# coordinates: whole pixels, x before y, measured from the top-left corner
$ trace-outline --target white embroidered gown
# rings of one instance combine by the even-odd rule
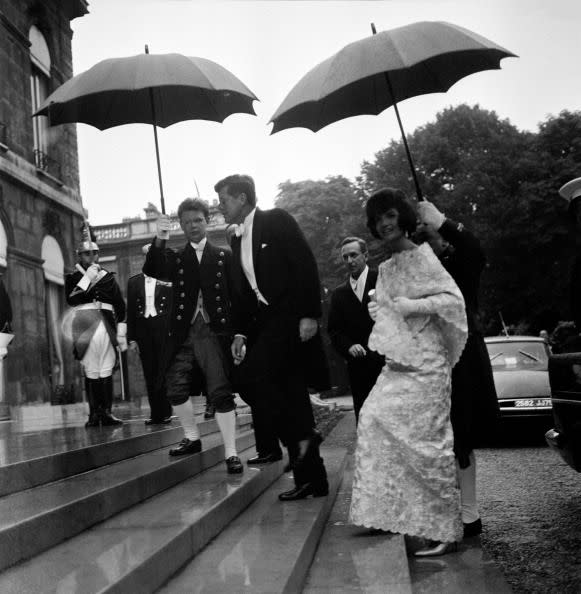
[[[427,244],[395,254],[380,265],[375,296],[380,307],[369,341],[369,347],[385,355],[387,362],[361,410],[359,420],[350,519],[354,524],[441,541],[460,540],[462,532],[459,492],[457,488],[452,429],[449,417],[450,410],[451,370],[461,354],[467,335],[464,300],[458,288]],[[397,295],[421,300],[421,314],[403,318],[393,306],[391,299]]]

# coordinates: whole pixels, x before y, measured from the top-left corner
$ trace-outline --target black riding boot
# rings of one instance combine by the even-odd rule
[[[100,385],[100,400],[101,404],[100,419],[101,424],[105,426],[121,425],[124,422],[111,414],[113,399],[113,384],[112,377],[110,376],[106,378],[101,378],[98,380]]]
[[[93,380],[89,378],[85,377],[85,386],[87,398],[87,401],[89,405],[89,417],[85,425],[86,428],[98,426],[100,424],[95,389],[97,380]]]

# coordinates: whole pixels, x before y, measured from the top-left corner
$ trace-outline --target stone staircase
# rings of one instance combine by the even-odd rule
[[[282,462],[259,469],[246,466],[243,475],[227,475],[223,447],[215,421],[199,421],[204,450],[199,454],[170,459],[167,450],[183,436],[180,426],[144,427],[142,419],[135,419],[118,428],[104,428],[87,431],[81,426],[65,426],[4,437],[0,430],[0,502],[0,592],[17,594],[47,592],[71,593],[114,592],[127,593],[172,592],[300,592],[339,487],[347,458],[346,447],[322,447],[330,479],[330,496],[283,504],[278,501],[278,493],[292,487],[290,475],[284,475]],[[255,454],[250,415],[242,414],[237,417],[237,444],[243,461]]]

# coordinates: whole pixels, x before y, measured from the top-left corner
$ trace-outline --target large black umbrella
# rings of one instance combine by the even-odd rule
[[[196,119],[222,122],[232,113],[244,113],[255,115],[252,103],[258,98],[233,74],[215,62],[200,57],[188,57],[178,54],[149,54],[146,45],[146,53],[137,56],[109,59],[100,62],[88,70],[68,80],[49,96],[34,115],[48,115],[50,125],[80,122],[94,126],[102,130],[129,123],[153,124],[161,199],[162,213],[165,209],[157,133],[157,126],[166,127],[180,121]]]
[[[350,44],[308,72],[293,88],[271,118],[274,133],[293,127],[305,127],[315,132],[332,123],[356,115],[376,115],[393,105],[395,109],[419,201],[422,195],[396,103],[408,98],[434,92],[445,92],[461,78],[479,71],[500,68],[500,59],[516,55],[485,38],[464,28],[446,22],[419,22],[376,34],[372,24],[374,35]]]

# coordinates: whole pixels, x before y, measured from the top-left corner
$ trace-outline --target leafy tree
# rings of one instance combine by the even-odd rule
[[[287,181],[279,185],[279,191],[274,205],[288,211],[294,216],[305,235],[313,251],[319,267],[322,285],[331,291],[345,278],[345,272],[340,258],[339,245],[342,239],[349,235],[356,235],[367,239],[369,235],[365,225],[363,203],[357,194],[355,186],[346,177],[334,176],[322,181],[307,181],[293,182]]]
[[[498,311],[502,311],[507,322],[534,331],[553,325],[568,312],[566,302],[568,269],[571,251],[569,243],[564,201],[556,194],[560,185],[579,174],[581,159],[581,112],[564,112],[540,124],[538,134],[520,131],[507,120],[500,119],[495,112],[482,109],[478,106],[462,105],[445,109],[436,116],[436,120],[415,130],[408,139],[423,193],[450,217],[463,222],[479,237],[487,254],[489,265],[483,277],[482,298],[483,322],[486,332],[499,331]],[[377,153],[374,162],[364,162],[357,184],[362,197],[384,186],[400,187],[413,196],[414,188],[402,141],[392,141],[387,148]]]

